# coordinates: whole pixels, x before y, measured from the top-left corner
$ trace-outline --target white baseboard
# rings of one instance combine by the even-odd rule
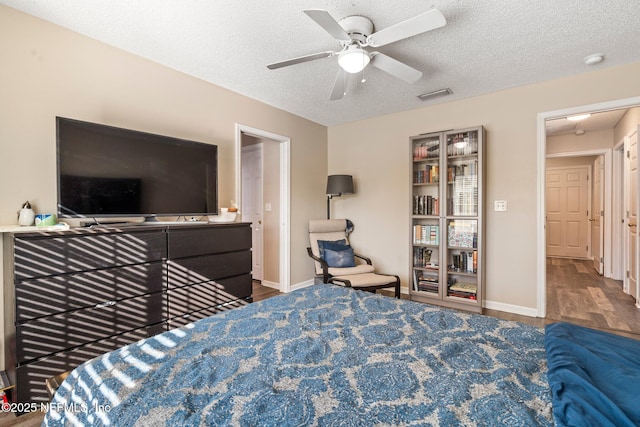
[[[280,284],[276,282],[266,281],[264,280],[260,283],[264,286],[272,288],[279,290],[280,288]]]
[[[493,310],[501,311],[531,317],[537,317],[537,309],[533,308],[520,306],[498,302],[490,301],[485,300],[485,308]]]
[[[290,290],[291,291],[307,287],[314,285],[314,279],[310,279],[310,280],[305,281],[294,284],[291,285]]]

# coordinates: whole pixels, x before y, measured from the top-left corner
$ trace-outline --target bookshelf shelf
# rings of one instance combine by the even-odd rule
[[[413,285],[410,290],[410,298],[414,300],[482,313],[483,299],[484,258],[483,243],[483,215],[484,149],[485,145],[484,128],[479,127],[425,134],[410,138],[412,174],[411,181],[412,200],[411,231],[411,259],[410,266]]]

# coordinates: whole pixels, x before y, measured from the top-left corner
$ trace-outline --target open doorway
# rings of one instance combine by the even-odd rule
[[[252,269],[253,278],[260,281],[263,285],[277,289],[281,292],[288,292],[290,288],[289,271],[289,222],[290,214],[289,210],[290,138],[243,125],[236,124],[236,196],[242,221],[252,223],[253,264]]]
[[[621,245],[621,228],[619,224],[622,211],[617,193],[622,177],[620,167],[622,155],[616,152],[616,135],[620,133],[622,124],[627,128],[630,124],[622,119],[630,109],[636,109],[640,101],[640,97],[617,101],[538,114],[538,317],[546,317],[548,308],[555,310],[555,301],[547,301],[547,268],[554,274],[561,270],[563,279],[579,281],[565,277],[573,269],[588,276],[593,282],[589,289],[593,296],[592,306],[606,305],[607,301],[603,299],[605,285],[611,285],[612,281],[621,279],[620,254],[625,250]],[[548,249],[550,243],[563,244],[560,229],[560,222],[549,224],[549,211],[557,201],[579,202],[579,190],[571,188],[572,194],[564,193],[562,199],[549,188],[549,171],[555,167],[564,174],[579,175],[571,167],[578,168],[586,165],[589,175],[587,189],[587,209],[581,208],[581,226],[577,221],[566,227],[573,233],[573,241],[580,241],[582,251],[578,257],[566,252],[554,253]],[[581,319],[581,310],[590,311],[587,303],[575,297],[566,306]],[[586,122],[568,122],[567,117],[590,112],[592,117],[602,122],[590,125]],[[629,299],[628,295],[624,295],[619,281],[617,285],[623,297]],[[557,269],[559,265],[571,266],[563,270]],[[560,174],[554,174],[558,183]],[[636,258],[634,262],[638,264],[637,255],[630,255]],[[572,220],[568,216],[565,221]]]

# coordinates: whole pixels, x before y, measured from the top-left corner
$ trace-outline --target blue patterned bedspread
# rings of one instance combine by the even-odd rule
[[[184,327],[135,343],[94,359],[77,368],[61,386],[45,419],[45,425],[190,426],[234,425],[265,426],[484,425],[552,425],[551,397],[547,380],[543,330],[528,325],[459,312],[330,285],[317,285],[207,318]]]

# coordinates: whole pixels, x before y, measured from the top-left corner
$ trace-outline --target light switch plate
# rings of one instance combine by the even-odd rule
[[[495,200],[494,203],[494,211],[499,212],[507,211],[507,201],[505,200]]]
[[[272,204],[270,203],[265,203],[265,211],[268,212],[272,211]]]

